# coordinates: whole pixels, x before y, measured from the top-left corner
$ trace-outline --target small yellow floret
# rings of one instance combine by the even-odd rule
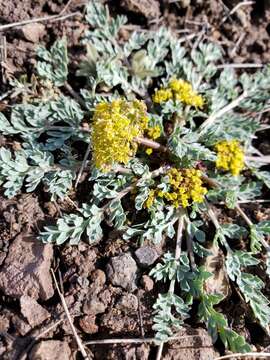
[[[144,204],[144,205],[147,209],[151,208],[155,199],[155,190],[150,190],[148,197]]]
[[[147,136],[152,139],[154,140],[160,137],[161,133],[161,130],[159,126],[155,126],[153,127],[149,127],[147,130]]]
[[[173,94],[171,90],[167,88],[162,88],[160,89],[155,91],[155,94],[153,96],[153,101],[156,103],[160,104],[164,102],[168,101],[168,100],[173,98]]]
[[[167,88],[162,88],[156,91],[153,97],[153,101],[157,103],[161,103],[173,98],[173,99],[178,100],[187,105],[193,106],[198,108],[202,108],[204,104],[204,100],[202,96],[198,94],[193,89],[191,84],[181,79],[171,79]]]
[[[151,148],[147,148],[145,151],[147,155],[151,155],[153,153],[153,149]]]
[[[122,99],[118,99],[111,102],[112,103],[102,102],[96,106],[93,118],[92,143],[93,153],[93,159],[95,166],[103,171],[109,171],[114,163],[120,163],[126,164],[135,153],[137,149],[137,145],[133,140],[134,138],[143,134],[147,127],[148,121],[145,104],[141,101],[135,100],[131,102]]]
[[[244,167],[244,152],[240,145],[239,140],[231,140],[229,141],[225,140],[220,142],[215,145],[215,150],[217,151],[217,155],[216,166],[218,169],[222,169],[226,171],[230,171],[234,177],[240,174]]]

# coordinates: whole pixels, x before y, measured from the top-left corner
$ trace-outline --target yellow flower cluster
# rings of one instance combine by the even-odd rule
[[[237,139],[228,141],[226,140],[220,142],[215,145],[215,150],[217,151],[217,155],[216,166],[218,169],[222,169],[226,171],[230,171],[233,176],[237,176],[241,172],[244,167],[244,152],[240,145],[239,141]]]
[[[203,201],[204,196],[207,192],[207,188],[203,187],[203,183],[201,177],[201,171],[194,169],[183,169],[179,170],[175,168],[171,168],[167,173],[169,180],[170,190],[166,192],[158,190],[158,189],[150,191],[148,198],[145,203],[145,208],[150,208],[152,205],[156,197],[164,198],[169,202],[175,207],[177,208],[181,206],[185,208],[195,202],[199,203]]]
[[[147,130],[147,136],[152,139],[154,140],[160,137],[161,133],[161,130],[159,126],[155,126],[153,127],[149,127]]]
[[[151,139],[155,140],[160,137],[161,133],[161,130],[159,126],[153,126],[155,127],[151,127],[147,128],[146,133],[147,133],[147,137]],[[145,152],[146,152],[147,155],[151,155],[153,151],[153,149],[151,148],[147,148]]]
[[[197,92],[193,90],[192,85],[188,82],[181,79],[173,79],[169,82],[168,87],[162,88],[156,91],[153,97],[153,101],[160,104],[160,103],[168,101],[170,99],[178,100],[187,105],[193,106],[195,107],[202,108],[204,104],[203,96],[197,94]]]
[[[162,88],[160,89],[155,91],[155,94],[153,96],[153,101],[156,103],[160,104],[169,100],[173,98],[173,94],[171,89],[167,88]]]
[[[144,205],[146,208],[150,208],[153,204],[154,201],[156,197],[156,191],[152,189],[153,190],[149,190],[151,191],[149,192],[147,200],[145,201]]]
[[[134,138],[143,134],[148,124],[148,119],[145,104],[141,101],[136,100],[129,102],[123,99],[117,99],[110,103],[104,102],[100,103],[96,106],[93,118],[92,143],[93,153],[93,159],[95,166],[103,171],[109,171],[111,167],[114,163],[121,163],[126,164],[135,153],[137,149],[137,145],[133,140]]]

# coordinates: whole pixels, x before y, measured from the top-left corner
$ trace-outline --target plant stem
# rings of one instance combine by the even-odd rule
[[[158,150],[164,152],[168,152],[168,148],[162,145],[157,142],[147,138],[141,137],[138,137],[134,138],[134,141],[142,145],[144,145],[153,149]]]
[[[258,163],[263,163],[267,164],[270,163],[270,155],[265,155],[267,156],[245,156],[245,160],[252,161],[254,161]]]
[[[194,260],[193,244],[193,237],[187,230],[186,233],[186,239],[187,251],[188,251],[191,268],[192,271],[195,271],[196,267],[195,258]],[[185,218],[186,225],[190,224],[190,220],[188,215],[186,211]]]
[[[140,179],[137,179],[130,185],[118,193],[118,195],[107,203],[101,208],[103,211],[107,209],[110,205],[112,201],[119,200],[121,199],[136,187],[137,184]],[[155,170],[148,175],[149,178],[153,178],[157,177],[162,174],[167,172],[170,167],[171,166],[163,166]],[[117,171],[121,172],[121,168],[118,168],[117,166]],[[132,173],[131,171],[130,169],[130,173]],[[125,173],[127,173],[126,170]],[[129,169],[124,169],[127,170]]]
[[[177,235],[176,240],[175,255],[175,259],[177,262],[180,258],[181,252],[182,239],[184,224],[184,215],[183,210],[180,210],[180,213],[178,223]],[[156,355],[156,360],[160,360],[162,356],[163,346],[164,348],[164,342],[161,342],[158,348],[157,357]],[[173,294],[175,289],[175,278],[173,278],[170,283],[169,289],[169,293]]]
[[[75,188],[76,189],[82,174],[87,162],[87,159],[90,153],[91,149],[91,144],[89,144],[87,148],[86,152],[84,156],[83,161],[81,165],[80,169],[78,173],[76,181],[74,186]]]
[[[216,229],[218,232],[221,228],[221,227],[214,211],[210,204],[209,204],[207,200],[205,200],[205,204],[207,208],[208,214]],[[231,251],[231,249],[229,245],[224,236],[222,238],[222,243],[225,247],[228,253],[232,252]]]
[[[239,204],[237,204],[235,208],[236,210],[239,214],[244,220],[250,228],[254,225],[253,223],[241,208]],[[268,253],[269,251],[270,253],[270,248],[269,244],[265,241],[263,237],[261,237],[260,240],[262,244]]]
[[[65,82],[64,86],[66,90],[70,93],[70,95],[74,97],[78,102],[85,110],[89,111],[89,110],[86,105],[84,101],[76,91],[74,91],[74,90],[68,82]]]

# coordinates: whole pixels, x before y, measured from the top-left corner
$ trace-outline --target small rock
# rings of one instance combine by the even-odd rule
[[[144,288],[147,291],[151,291],[153,289],[154,285],[154,281],[147,275],[143,275],[141,280],[141,284]]]
[[[133,12],[137,13],[142,14],[147,18],[158,18],[160,15],[160,8],[159,1],[155,0],[121,0],[121,5],[126,9]]]
[[[150,357],[150,346],[147,344],[141,344],[136,347],[136,355],[138,359],[143,360],[148,360]]]
[[[70,360],[71,358],[71,351],[67,342],[64,342],[56,340],[49,340],[45,341],[42,341],[38,344],[34,346],[30,354],[30,360]]]
[[[107,275],[112,284],[116,286],[120,286],[128,291],[133,291],[137,288],[135,282],[137,271],[137,266],[135,261],[129,253],[125,253],[115,257],[111,258],[109,263],[107,266]]]
[[[3,333],[8,331],[10,322],[8,318],[4,315],[0,315],[0,333]]]
[[[18,332],[21,336],[25,336],[31,329],[31,327],[28,322],[21,318],[20,316],[16,315],[12,317],[12,323],[15,330],[16,328],[16,332]]]
[[[157,260],[159,256],[157,252],[153,247],[148,246],[144,246],[142,247],[141,247],[135,251],[135,255],[139,265],[144,268],[146,268],[150,266]]]
[[[183,328],[177,335],[179,339],[165,345],[163,357],[164,360],[184,360],[191,359],[210,360],[214,359],[219,356],[219,355],[214,348],[212,338],[205,329],[199,328],[195,329],[189,328]]]
[[[95,297],[91,298],[84,303],[83,308],[83,312],[86,314],[90,314],[94,315],[104,313],[106,309],[106,307],[104,303],[100,300],[99,300],[97,296],[93,296]]]
[[[125,294],[127,295],[123,295],[119,300],[116,307],[125,313],[133,312],[137,311],[138,307],[138,300],[136,296],[132,294]]]
[[[90,334],[94,334],[98,332],[98,327],[95,323],[95,319],[96,319],[94,315],[86,315],[79,320],[79,324],[81,328],[85,333]]]
[[[37,299],[46,300],[53,296],[54,292],[50,272],[50,267],[53,255],[53,247],[49,244],[44,245],[34,237],[18,235],[9,248],[8,254],[1,269],[0,278],[0,288],[4,293],[4,294],[12,297],[19,298],[24,295],[28,295],[37,300]]]
[[[40,305],[37,302],[37,301],[26,295],[25,295],[20,298],[20,300],[21,312],[28,322],[32,327],[35,327],[50,317],[50,313]]]
[[[186,7],[187,9],[190,5],[190,0],[179,0],[179,6],[185,9]]]
[[[31,23],[24,25],[21,29],[24,36],[26,40],[31,41],[29,42],[35,43],[39,42],[40,38],[41,38],[44,36],[45,32],[45,27],[43,24],[39,23]]]
[[[104,303],[107,308],[111,301],[111,294],[109,290],[110,289],[104,289],[106,290],[102,290],[99,294],[99,299]]]
[[[106,276],[104,272],[102,270],[98,269],[94,271],[91,276],[91,279],[95,285],[95,287],[97,287],[101,288],[105,285],[106,281]]]
[[[139,325],[138,323],[137,316],[132,316],[134,317],[128,316],[130,315],[123,314],[117,309],[113,308],[108,312],[103,315],[102,316],[100,320],[100,321],[102,325],[102,329],[106,332],[110,334],[120,333],[122,332],[129,333],[134,331],[138,329]]]

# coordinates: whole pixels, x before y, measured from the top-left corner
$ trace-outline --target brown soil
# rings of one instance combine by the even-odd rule
[[[147,275],[150,270],[135,263],[131,266],[134,271],[133,286],[124,286],[121,278],[115,279],[119,274],[110,275],[107,265],[114,258],[131,252],[131,258],[135,259],[134,248],[119,238],[117,233],[110,234],[101,245],[94,247],[82,243],[77,247],[69,247],[53,248],[49,247],[45,249],[28,242],[29,237],[34,240],[42,223],[56,216],[66,204],[47,202],[37,194],[23,194],[12,201],[0,196],[0,300],[0,358],[4,360],[19,359],[56,359],[60,360],[80,358],[77,352],[77,347],[64,313],[58,295],[52,291],[52,280],[49,273],[45,277],[40,272],[53,255],[52,264],[61,276],[65,297],[76,327],[82,339],[87,340],[110,338],[153,336],[151,318],[152,307],[159,289],[153,288],[153,281]],[[128,16],[130,24],[147,28],[158,28],[162,23],[176,31],[186,29],[191,33],[206,29],[204,36],[223,45],[225,53],[224,61],[228,63],[233,62],[250,62],[267,63],[270,58],[270,8],[267,1],[258,1],[252,6],[244,6],[231,16],[227,14],[240,1],[202,0],[184,0],[175,2],[150,0],[125,0],[118,2],[110,0],[109,4],[114,12],[122,13]],[[0,40],[6,38],[6,56],[3,60],[0,85],[4,94],[8,78],[31,72],[35,59],[35,49],[38,43],[49,45],[59,36],[66,35],[71,56],[70,70],[74,69],[84,52],[78,41],[87,26],[81,14],[59,21],[44,21],[40,27],[33,23],[29,28],[15,26],[0,33]],[[67,1],[59,0],[5,0],[0,2],[0,24],[8,24],[34,18],[59,14],[64,8]],[[183,359],[187,360],[212,359],[217,355],[205,331],[192,323],[193,327],[184,330],[189,336],[194,334],[190,341],[167,344],[164,354],[164,359]],[[120,345],[113,344],[89,346],[89,355],[94,359],[151,359],[155,357],[156,346],[152,345]],[[229,320],[234,319],[240,331],[247,331],[259,348],[267,345],[269,341],[258,328],[245,328],[241,320],[241,306],[237,308],[240,314],[229,313]],[[256,220],[270,219],[270,207],[255,205],[247,209]],[[72,0],[64,14],[75,12],[83,13],[84,0]],[[269,142],[262,133],[262,152],[269,150]],[[27,306],[32,306],[40,315],[34,318],[26,310]],[[0,145],[17,146],[9,143],[8,139],[0,138]],[[51,330],[42,335],[52,324],[56,324]],[[19,267],[14,268],[17,258]],[[230,220],[230,212],[225,217]],[[18,248],[13,247],[19,242]]]

